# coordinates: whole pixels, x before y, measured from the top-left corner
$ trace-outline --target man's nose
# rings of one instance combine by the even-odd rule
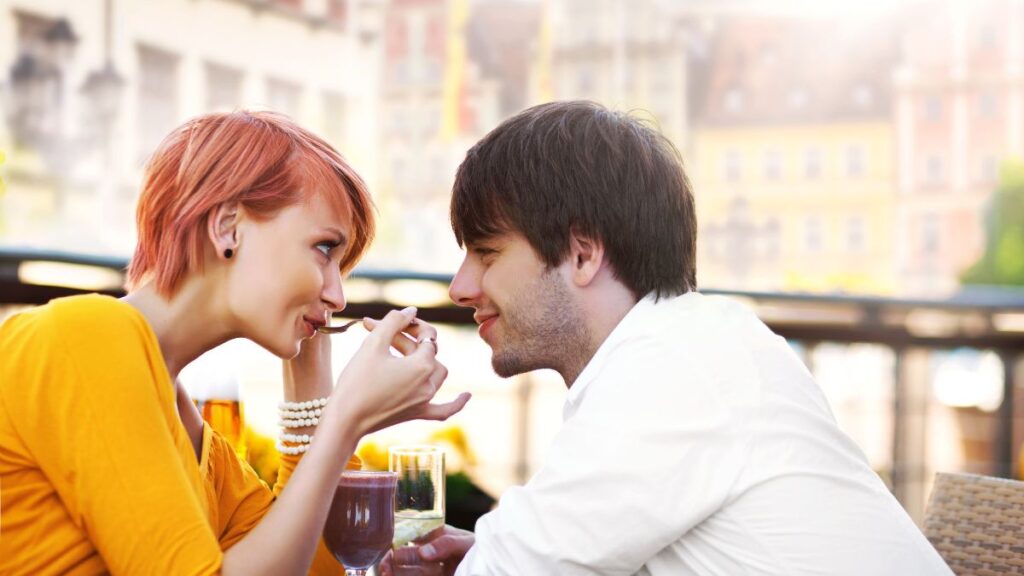
[[[479,273],[476,267],[466,257],[452,280],[449,289],[449,296],[452,301],[459,306],[472,307],[479,301],[480,295],[480,288]]]

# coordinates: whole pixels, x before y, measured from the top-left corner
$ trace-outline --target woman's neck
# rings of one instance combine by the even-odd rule
[[[125,296],[122,300],[136,308],[145,317],[156,336],[166,365],[172,379],[176,381],[179,371],[205,352],[234,337],[225,317],[225,307],[220,305],[217,298],[195,281],[186,281],[169,300],[159,294],[151,283],[144,286]]]

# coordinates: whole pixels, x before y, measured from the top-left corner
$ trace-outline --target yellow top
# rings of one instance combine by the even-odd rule
[[[199,462],[177,412],[174,388],[156,338],[143,316],[134,307],[107,296],[87,295],[60,299],[8,319],[0,328],[0,574],[219,574],[223,553],[253,528],[268,510],[297,465],[298,458],[285,456],[273,490],[260,480],[251,467],[237,457],[225,439],[205,425]],[[310,573],[338,575],[345,572],[321,542]]]

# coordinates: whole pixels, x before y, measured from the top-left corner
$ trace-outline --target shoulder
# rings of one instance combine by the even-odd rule
[[[748,339],[759,332],[768,330],[750,309],[729,298],[690,293],[673,298],[645,299],[631,315],[620,339],[608,352],[598,379],[606,381],[609,392],[619,402],[633,396],[633,402],[678,404],[700,398],[745,406],[759,394],[760,378]]]
[[[123,350],[133,342],[141,343],[153,337],[148,325],[140,313],[130,305],[112,297],[95,294],[89,294],[56,299],[45,305],[34,308],[11,317],[0,328],[0,349],[19,350],[37,355],[52,347],[73,350],[79,349],[95,351]]]

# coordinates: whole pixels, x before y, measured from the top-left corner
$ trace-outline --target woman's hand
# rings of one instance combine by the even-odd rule
[[[382,321],[364,320],[364,324],[371,332],[338,379],[334,393],[347,407],[347,412],[355,417],[361,435],[407,420],[417,418],[444,420],[460,410],[470,398],[467,393],[447,404],[431,404],[430,402],[447,376],[447,369],[436,360],[436,329],[424,323],[410,326],[416,312],[414,308],[408,308],[400,312],[392,310]],[[389,351],[393,346],[402,355],[397,357]]]
[[[456,399],[449,402],[437,404],[428,402],[414,405],[396,414],[375,427],[371,433],[406,421],[419,419],[443,421],[462,410],[472,396],[469,392],[460,394]],[[421,320],[417,320],[415,324],[411,324],[402,332],[395,335],[391,342],[391,346],[405,356],[414,353],[418,345],[422,343],[432,343],[436,357],[437,347],[437,331],[435,327]],[[380,325],[380,321],[369,318],[365,318],[363,322],[366,329],[371,331]],[[447,369],[438,362],[436,366],[437,370],[443,371],[442,380],[447,376]]]
[[[333,386],[333,382],[331,358],[331,343],[329,335],[315,334],[312,338],[303,341],[298,355],[283,362],[284,399],[289,401],[328,397],[331,393]]]

